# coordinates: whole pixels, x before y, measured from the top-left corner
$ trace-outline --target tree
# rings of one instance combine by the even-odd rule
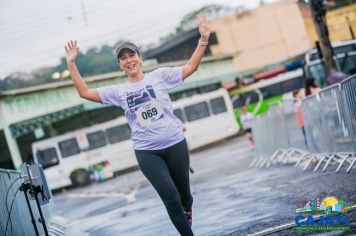
[[[325,62],[327,74],[330,75],[331,70],[332,71],[337,71],[336,63],[333,59],[333,49],[330,41],[329,36],[328,28],[326,22],[326,7],[323,2],[323,0],[310,0],[310,6],[313,20],[318,37],[323,57],[324,62]],[[326,84],[326,81],[323,81],[324,85]]]
[[[108,45],[104,45],[98,49],[94,47],[89,49],[84,53],[79,54],[76,62],[78,66],[83,77],[111,72],[118,71],[118,65],[115,56],[115,50],[122,41],[119,41],[112,46]],[[25,80],[20,78],[13,78],[9,76],[0,81],[0,90],[5,90],[33,86],[41,84],[55,82],[52,78],[52,74],[56,72],[61,73],[67,69],[67,65],[66,58],[62,57],[57,65],[45,71],[38,71],[33,73],[34,79],[29,80]],[[70,77],[62,79],[70,80]]]
[[[183,32],[185,32],[197,27],[196,22],[196,17],[198,14],[202,14],[206,15],[209,19],[213,19],[225,16],[233,13],[240,12],[245,10],[243,6],[235,7],[237,8],[232,8],[228,6],[215,4],[211,4],[211,5],[204,6],[201,8],[193,11],[189,13],[184,16],[183,17],[178,26],[176,27],[175,32],[172,32],[160,38],[161,43],[164,43],[169,40],[175,37],[179,34]]]

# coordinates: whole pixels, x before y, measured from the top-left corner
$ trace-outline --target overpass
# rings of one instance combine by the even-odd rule
[[[58,133],[53,127],[53,124],[60,122],[84,112],[105,107],[104,105],[89,102],[79,97],[73,85],[72,81],[61,81],[27,88],[11,90],[0,92],[0,141],[6,140],[6,144],[1,146],[8,149],[8,151],[2,150],[2,155],[0,152],[0,168],[5,158],[12,159],[13,166],[17,169],[23,161],[27,161],[25,156],[31,155],[31,143],[37,140],[54,136]],[[198,71],[188,78],[183,85],[170,91],[171,96],[179,97],[190,95],[183,93],[215,84],[220,84],[221,81],[225,81],[234,80],[238,75],[232,60],[233,55],[217,56],[204,58],[200,66]],[[89,87],[94,88],[125,82],[126,78],[123,72],[114,72],[105,74],[88,77],[85,78]],[[148,72],[160,67],[184,65],[185,61],[179,61],[143,67],[143,71]],[[77,119],[76,123],[80,124],[81,119]],[[62,122],[67,126],[68,122]]]

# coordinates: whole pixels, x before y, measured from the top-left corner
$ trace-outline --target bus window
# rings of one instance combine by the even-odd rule
[[[355,74],[356,72],[356,54],[352,55],[348,55],[337,59],[337,61],[341,69],[341,71],[350,75]]]
[[[223,97],[218,97],[220,98],[211,99],[210,101],[213,112],[215,114],[223,113],[227,111],[227,108]]]
[[[59,162],[56,150],[54,147],[42,150],[38,150],[36,154],[38,163],[42,165],[43,169],[45,169],[52,166],[58,165]]]
[[[291,92],[297,89],[301,89],[304,86],[302,77],[298,78],[296,78],[292,80],[288,80],[281,83],[282,92],[285,93]]]
[[[97,132],[88,133],[87,136],[88,141],[89,145],[89,150],[92,150],[101,147],[105,146],[107,143],[104,132],[102,131],[95,131]]]
[[[183,111],[180,109],[176,109],[172,112],[174,112],[174,115],[180,119],[182,123],[185,123],[185,120],[183,116]]]
[[[67,140],[59,142],[59,146],[60,150],[61,153],[63,158],[66,157],[67,157],[80,153],[80,151],[76,138],[72,138]]]
[[[211,116],[210,115],[207,102],[202,102],[200,103],[188,106],[184,108],[187,118],[188,122],[193,121],[207,117]]]
[[[131,130],[128,124],[125,124],[121,125],[110,128],[107,129],[106,132],[110,145],[111,144],[122,141],[130,139],[131,134]]]
[[[322,63],[311,65],[308,68],[308,72],[311,77],[315,78],[317,85],[320,86],[322,85],[324,80],[326,77],[326,69],[324,64],[322,61]]]
[[[265,99],[269,98],[283,94],[283,91],[282,91],[280,83],[276,84],[270,85],[261,89],[262,95],[263,93],[263,98]]]
[[[354,74],[356,69],[355,70],[356,64],[356,40],[347,41],[333,44],[334,58],[336,58],[337,69],[343,73],[350,74]],[[307,77],[314,77],[318,86],[323,87],[327,84],[327,73],[325,65],[318,52],[314,49],[305,55],[305,59],[306,63],[304,67],[304,71]]]

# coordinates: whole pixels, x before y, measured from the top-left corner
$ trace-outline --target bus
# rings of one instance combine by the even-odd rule
[[[48,182],[49,187],[53,190],[73,185],[76,186],[84,186],[95,180],[99,176],[102,180],[113,176],[115,172],[129,170],[133,168],[137,168],[137,162],[134,153],[133,144],[130,138],[131,131],[125,117],[120,117],[113,120],[43,140],[32,143],[32,151],[35,162],[42,165]],[[231,136],[235,134],[239,131],[239,127],[235,120],[233,109],[230,98],[226,90],[221,89],[204,94],[195,95],[191,97],[173,102],[174,113],[182,121],[182,129],[186,130],[185,134],[189,149],[192,150]]]
[[[239,130],[239,126],[235,119],[233,107],[228,92],[224,89],[219,89],[212,92],[197,95],[179,100],[173,103],[174,113],[182,122],[189,149],[193,150],[219,140],[235,135]]]
[[[350,41],[337,42],[332,44],[333,49],[334,53],[334,58],[338,71],[342,72],[349,75],[356,74],[356,40],[348,40]],[[312,49],[305,54],[305,59],[304,72],[306,77],[314,77],[318,86],[323,87],[326,85],[326,81],[327,77],[325,65],[317,49]]]
[[[249,112],[253,112],[255,114],[265,113],[268,109],[268,104],[274,102],[279,101],[285,98],[288,99],[292,98],[292,91],[298,89],[302,89],[304,86],[303,75],[303,71],[301,68],[281,74],[279,74],[272,78],[261,80],[255,83],[230,91],[230,95],[235,112],[236,119],[239,121],[241,107],[246,106]]]
[[[85,128],[36,142],[32,143],[32,151],[35,162],[41,164],[46,175],[50,189],[56,189],[71,185],[78,186],[83,186],[90,183],[90,173],[98,174],[98,168],[103,176],[99,177],[103,179],[112,177],[115,171],[126,169],[137,165],[130,137],[131,131],[124,117],[116,119],[90,127]]]

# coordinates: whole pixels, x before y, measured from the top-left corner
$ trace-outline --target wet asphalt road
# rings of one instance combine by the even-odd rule
[[[191,155],[191,164],[195,172],[191,176],[191,182],[194,200],[193,209],[193,230],[196,235],[245,235],[252,234],[286,223],[294,222],[295,213],[295,206],[302,201],[329,196],[339,197],[352,205],[356,204],[356,171],[355,167],[348,175],[344,169],[338,175],[333,171],[335,167],[330,167],[326,173],[308,171],[304,172],[300,169],[290,165],[282,166],[273,166],[267,169],[259,169],[247,167],[253,158],[254,152],[243,137],[238,137],[223,142]],[[68,219],[67,235],[135,235],[179,235],[170,221],[161,200],[139,170],[107,181],[79,189],[74,189],[54,195],[56,214]],[[320,235],[356,235],[356,211],[349,213],[352,231],[346,232],[316,233]],[[286,229],[269,235],[310,235],[315,233],[297,231],[293,229]]]

